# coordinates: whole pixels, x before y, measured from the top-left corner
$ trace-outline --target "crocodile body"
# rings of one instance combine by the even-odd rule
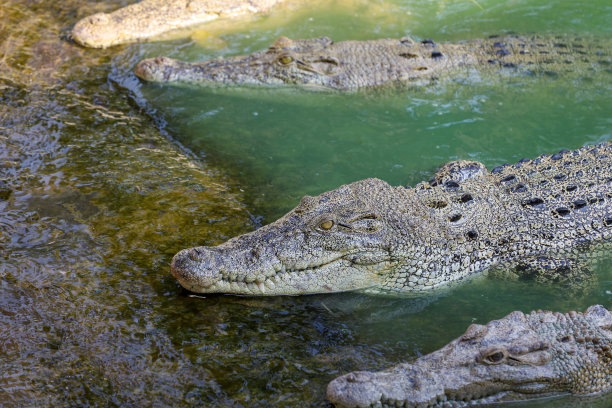
[[[115,45],[146,40],[160,36],[172,30],[183,29],[224,17],[234,17],[244,15],[265,13],[284,0],[143,0],[143,1],[121,8],[111,13],[98,13],[81,19],[73,28],[72,37],[78,43],[87,47],[104,48]]]
[[[566,314],[538,311],[526,315],[518,311],[484,325],[472,324],[464,334],[441,349],[419,358],[411,364],[401,364],[382,372],[352,372],[336,379],[327,386],[327,398],[338,407],[459,407],[506,402],[568,394],[584,395],[604,393],[612,389],[612,313],[600,305],[589,307],[585,313],[570,312]]]
[[[174,256],[171,267],[173,274],[184,287],[192,291],[262,295],[320,293],[369,288],[414,292],[431,290],[493,268],[509,269],[525,277],[556,281],[572,278],[586,249],[597,244],[606,245],[612,236],[612,144],[606,143],[536,158],[498,167],[489,172],[480,162],[456,161],[445,164],[430,182],[421,182],[414,187],[392,186],[379,179],[361,180],[315,197],[305,196],[297,207],[278,220],[253,232],[236,237],[218,246],[184,249]]]
[[[407,84],[447,77],[455,78],[463,76],[473,78],[486,73],[506,72],[511,75],[545,74],[555,76],[591,77],[600,73],[610,73],[612,45],[610,41],[593,38],[586,39],[559,37],[525,36],[507,36],[458,43],[438,44],[430,40],[417,42],[409,38],[335,42],[326,37],[304,40],[292,40],[286,37],[279,37],[268,49],[248,56],[220,58],[198,63],[189,63],[165,57],[160,57],[140,61],[135,70],[136,75],[145,80],[160,82],[180,82],[219,85],[282,85],[289,84],[341,90],[351,90],[367,87],[376,87],[386,84]]]

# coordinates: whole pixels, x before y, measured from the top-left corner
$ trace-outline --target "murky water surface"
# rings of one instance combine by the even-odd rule
[[[612,139],[612,73],[570,81],[517,77],[492,81],[449,82],[403,92],[341,94],[282,89],[199,89],[141,84],[130,72],[137,60],[161,54],[191,60],[247,53],[267,47],[278,35],[300,38],[327,35],[337,40],[408,36],[453,41],[510,32],[560,33],[611,38],[612,7],[608,1],[419,1],[328,3],[240,25],[221,24],[186,39],[97,50],[80,49],[68,40],[69,29],[79,17],[125,5],[127,1],[0,1],[0,373],[0,405],[7,406],[325,406],[324,387],[334,377],[355,369],[379,370],[441,347],[474,322],[486,322],[515,310],[581,310],[597,302],[612,307],[612,276],[609,261],[600,266],[598,286],[575,297],[554,286],[484,279],[441,294],[418,298],[388,297],[351,293],[321,296],[258,298],[223,296],[194,297],[178,288],[167,267],[173,254],[183,247],[218,243],[270,221],[292,208],[303,194],[316,194],[371,175],[395,184],[412,184],[430,177],[440,163],[459,158],[478,159],[490,166]],[[573,403],[556,400],[534,404],[539,407]],[[591,402],[593,406],[608,407],[610,397]]]

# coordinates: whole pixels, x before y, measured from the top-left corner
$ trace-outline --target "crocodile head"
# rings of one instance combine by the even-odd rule
[[[278,37],[268,49],[250,55],[215,59],[199,63],[189,63],[165,57],[158,57],[141,61],[135,68],[135,74],[145,80],[159,82],[171,82],[176,81],[206,84],[263,85],[295,84],[333,87],[334,76],[340,71],[340,63],[336,57],[326,55],[326,48],[334,42],[327,37],[303,40],[292,40],[286,37]]]
[[[203,293],[266,294],[300,294],[333,292],[363,288],[377,285],[390,268],[394,267],[397,261],[393,259],[389,231],[389,221],[379,209],[381,201],[403,187],[391,187],[386,182],[376,179],[365,179],[315,197],[305,196],[298,206],[280,219],[251,233],[236,237],[216,247],[200,247],[183,250],[176,254],[171,263],[172,273],[183,286],[191,291]]]
[[[533,313],[527,316],[520,312],[514,312],[502,319],[493,321],[485,325],[472,324],[463,335],[439,350],[418,359],[412,364],[402,364],[381,372],[353,372],[333,380],[327,387],[327,398],[339,407],[376,407],[380,406],[425,407],[459,407],[482,404],[493,404],[565,394],[592,394],[610,390],[612,353],[609,346],[612,341],[612,314],[601,306],[592,306],[584,314],[571,312],[566,315],[548,312]]]

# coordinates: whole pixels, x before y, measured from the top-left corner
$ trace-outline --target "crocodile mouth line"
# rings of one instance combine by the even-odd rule
[[[446,392],[437,396],[435,400],[425,406],[428,408],[434,408],[447,407],[458,408],[486,404],[496,405],[513,401],[520,402],[528,399],[531,401],[541,399],[558,398],[568,393],[561,393],[557,394],[550,390],[544,389],[551,385],[546,382],[537,382],[535,383],[516,384],[514,389],[504,390],[486,395],[476,394],[464,396],[450,394]],[[396,407],[396,400],[386,398],[382,398],[378,402],[370,404],[370,408],[390,407]],[[417,406],[417,403],[412,404],[407,401],[403,406],[408,408]],[[510,396],[511,400],[504,400],[505,396]],[[536,397],[532,397],[533,394],[541,394]]]
[[[325,264],[314,266],[310,266],[303,269],[287,269],[284,265],[272,275],[264,277],[258,277],[252,280],[248,281],[246,276],[241,277],[241,279],[233,277],[225,273],[221,273],[222,277],[219,282],[230,285],[231,288],[235,287],[241,289],[247,288],[250,292],[255,293],[259,292],[263,294],[268,290],[273,290],[276,286],[278,284],[288,279],[305,277],[305,275],[314,273],[318,270],[326,266],[336,262],[343,258],[337,258]]]
[[[352,265],[356,264],[346,257],[368,251],[359,250],[346,253],[325,263],[314,265],[310,265],[304,268],[287,268],[282,262],[279,267],[275,267],[273,274],[266,276],[260,275],[249,279],[249,276],[244,275],[239,277],[234,277],[226,271],[220,272],[221,277],[217,283],[228,285],[233,289],[237,289],[242,292],[245,289],[252,293],[258,293],[265,294],[268,290],[273,291],[277,284],[290,284],[294,281],[305,281],[306,275],[316,275],[321,269],[340,262],[344,261]]]

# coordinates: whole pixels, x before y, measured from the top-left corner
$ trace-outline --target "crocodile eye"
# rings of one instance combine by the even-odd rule
[[[320,228],[324,230],[328,230],[332,228],[334,224],[334,221],[330,220],[324,220],[326,221],[322,221],[319,225]]]
[[[505,360],[506,355],[505,355],[504,351],[498,350],[490,353],[486,355],[483,359],[484,362],[488,364],[493,364],[491,365],[499,364]]]
[[[293,60],[293,58],[291,56],[287,55],[280,57],[278,61],[282,64],[285,65],[290,64]]]

